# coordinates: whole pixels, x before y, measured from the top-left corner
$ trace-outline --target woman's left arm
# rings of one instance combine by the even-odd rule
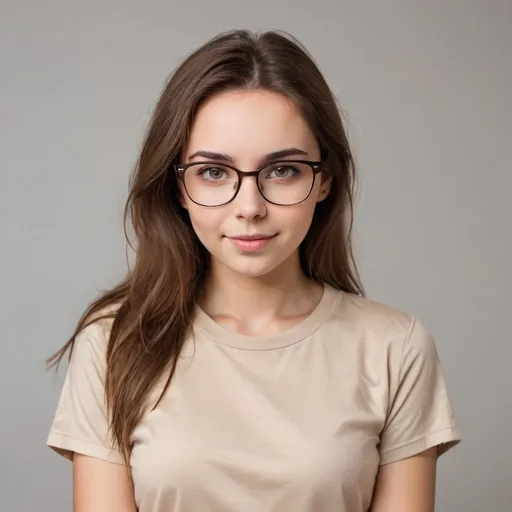
[[[384,425],[381,431],[378,447],[380,459],[370,512],[434,512],[437,462],[438,458],[460,442],[460,433],[453,414],[445,382],[434,339],[421,322],[413,316],[399,355],[391,358],[390,371],[390,399]]]
[[[436,467],[438,454],[438,450],[434,447],[414,456],[395,462],[381,466],[378,473],[370,512],[434,512],[435,496]]]

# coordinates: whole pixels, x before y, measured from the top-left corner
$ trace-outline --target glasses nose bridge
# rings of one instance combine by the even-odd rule
[[[261,169],[250,171],[243,171],[236,169],[236,171],[238,175],[239,182],[241,183],[244,178],[248,177],[259,176],[263,169]]]
[[[259,176],[263,169],[260,169],[252,171],[245,172],[238,169],[234,169],[238,176],[238,186],[235,195],[233,198],[234,200],[238,195],[242,187],[244,179],[248,178],[255,177],[255,183],[258,193],[262,199],[266,200],[262,193],[261,188],[260,190]]]

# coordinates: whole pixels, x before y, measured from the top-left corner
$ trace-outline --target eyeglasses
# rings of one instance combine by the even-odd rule
[[[312,191],[316,175],[322,171],[322,162],[316,162],[300,160],[289,161],[285,160],[271,163],[255,171],[249,172],[243,172],[232,166],[215,162],[197,162],[174,166],[177,176],[183,183],[186,192],[191,201],[201,206],[209,207],[222,206],[232,201],[239,192],[243,178],[255,176],[258,189],[263,198],[270,203],[283,206],[290,206],[298,204],[306,200]]]

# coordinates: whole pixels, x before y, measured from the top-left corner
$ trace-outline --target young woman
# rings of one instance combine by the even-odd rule
[[[355,173],[351,152],[333,95],[314,62],[295,40],[277,33],[254,34],[236,30],[213,39],[189,56],[172,76],[157,105],[140,157],[126,207],[137,239],[135,264],[121,283],[91,304],[68,343],[49,361],[56,365],[69,350],[70,359],[67,375],[48,440],[49,446],[73,461],[75,511],[80,512],[230,512],[428,512],[434,510],[436,459],[459,440],[434,342],[424,325],[411,314],[365,298],[352,257],[350,238]]]

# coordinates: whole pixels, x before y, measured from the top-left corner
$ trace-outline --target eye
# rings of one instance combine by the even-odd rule
[[[267,179],[286,178],[291,178],[296,176],[300,174],[299,170],[293,166],[289,165],[280,165],[271,169],[268,173],[266,177]]]
[[[197,170],[197,174],[201,177],[206,180],[217,181],[222,179],[228,177],[226,170],[218,167],[204,167]]]

